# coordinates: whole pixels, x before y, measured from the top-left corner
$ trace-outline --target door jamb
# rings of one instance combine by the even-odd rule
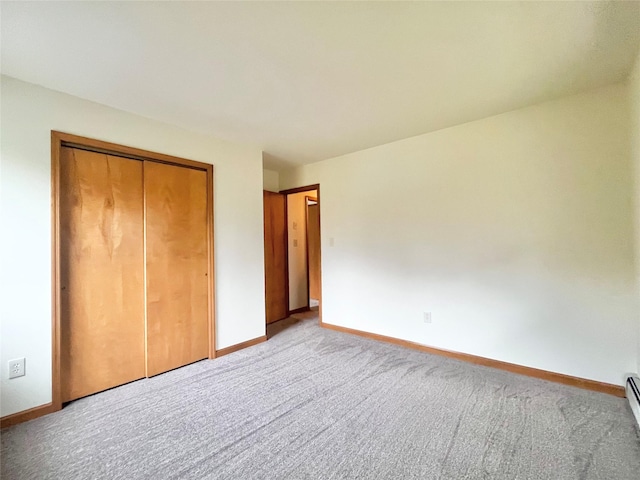
[[[51,184],[52,206],[52,411],[57,411],[62,409],[61,392],[61,366],[60,362],[61,348],[60,303],[60,166],[61,147],[70,147],[142,161],[150,161],[196,169],[205,171],[207,179],[207,227],[208,259],[208,315],[209,359],[215,358],[215,306],[214,249],[213,188],[214,184],[213,165],[163,154],[51,130]]]

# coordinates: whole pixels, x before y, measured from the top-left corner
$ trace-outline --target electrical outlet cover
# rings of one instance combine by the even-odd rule
[[[9,367],[9,379],[20,377],[25,375],[25,358],[21,358],[17,359],[8,361]]]

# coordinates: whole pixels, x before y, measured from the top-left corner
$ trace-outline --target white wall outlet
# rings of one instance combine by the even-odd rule
[[[17,359],[8,361],[9,369],[9,379],[20,377],[25,375],[25,358],[21,358]]]
[[[431,312],[423,312],[423,322],[426,324],[431,324],[432,322],[432,317]]]

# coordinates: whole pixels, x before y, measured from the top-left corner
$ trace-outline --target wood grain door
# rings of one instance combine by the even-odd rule
[[[203,170],[145,161],[144,174],[146,233],[147,334],[147,376],[152,376],[208,357],[209,350],[208,317],[208,286],[207,175]]]
[[[61,398],[66,402],[144,377],[145,370],[143,218],[143,162],[63,146],[60,157],[60,283]]]
[[[309,297],[317,300],[321,300],[321,292],[320,283],[321,279],[320,266],[320,229],[319,206],[317,203],[312,205],[307,205],[307,235],[308,257],[309,289]]]
[[[287,261],[286,214],[286,196],[278,193],[264,191],[263,195],[264,213],[264,241],[265,275],[266,323],[268,324],[287,317],[288,311],[288,293],[287,278],[288,274]]]

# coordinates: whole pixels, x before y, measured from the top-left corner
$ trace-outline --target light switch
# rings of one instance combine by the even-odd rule
[[[293,247],[297,247],[298,245],[298,241],[299,240],[295,239],[293,241]]]
[[[297,222],[294,221],[292,225],[293,230],[297,230]]]

